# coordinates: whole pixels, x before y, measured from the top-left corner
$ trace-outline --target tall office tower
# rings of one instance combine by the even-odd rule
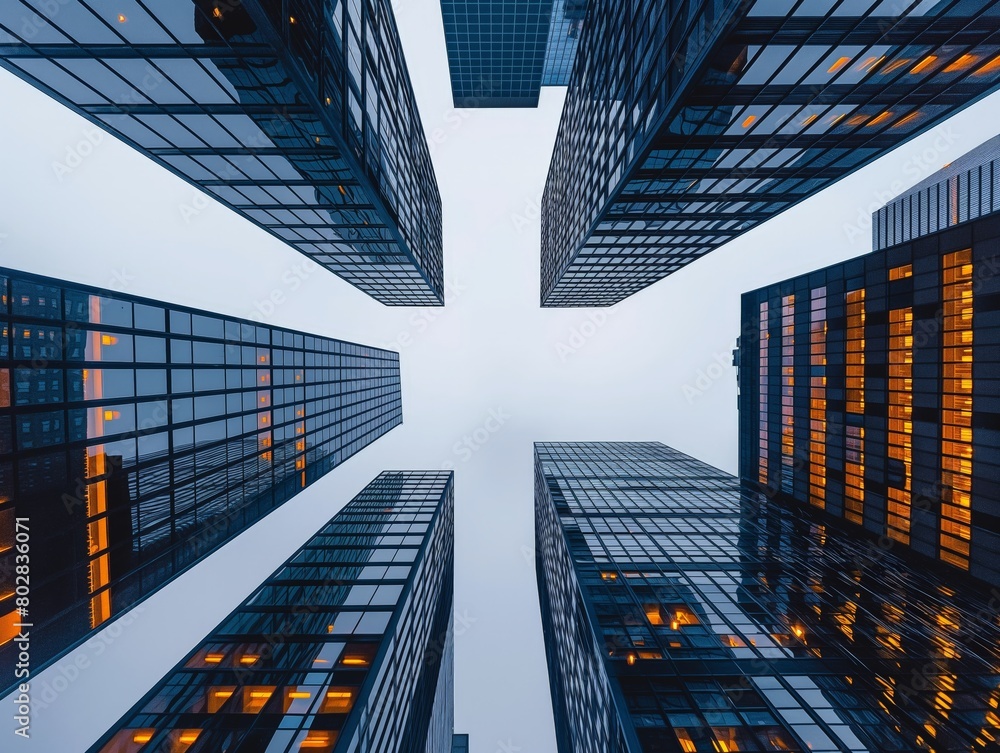
[[[333,9],[319,0],[147,0],[47,2],[13,0],[0,4],[0,65],[46,92],[363,291],[386,305],[444,305],[440,198],[389,0],[339,4]]]
[[[441,0],[442,10],[454,105],[461,108],[492,107],[537,107],[541,86],[563,86],[568,85],[587,8],[586,0]]]
[[[542,203],[541,301],[543,306],[606,306],[622,300],[838,180],[994,90],[1000,80],[1000,8],[989,0],[780,0],[685,2],[592,3],[586,16]]]
[[[452,472],[385,471],[297,551],[91,748],[90,753],[215,753],[245,751],[273,753],[443,753],[451,748],[453,731],[452,630],[454,542]]]
[[[825,522],[812,507],[787,505],[747,488],[742,494],[736,478],[662,445],[654,443],[557,443],[535,445],[537,566],[542,620],[559,753],[683,753],[731,751],[793,751],[797,753],[994,750],[1000,735],[1000,643],[1000,620],[985,588],[968,586],[855,537],[837,521]]]
[[[919,186],[874,215],[877,252],[745,294],[742,303],[743,326],[740,350],[740,392],[741,478],[763,490],[823,511],[885,541],[1000,586],[1000,370],[1000,277],[1000,165],[994,139],[965,158],[966,169]]]
[[[402,421],[398,354],[0,268],[0,678],[0,688],[14,681],[17,623],[30,623],[30,667],[35,672]],[[30,603],[19,616],[23,588],[16,588],[16,530],[30,537]]]

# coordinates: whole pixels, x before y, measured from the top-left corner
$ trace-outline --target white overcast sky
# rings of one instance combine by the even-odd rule
[[[659,440],[733,473],[737,465],[736,383],[730,355],[739,329],[740,293],[870,251],[869,214],[881,203],[996,133],[1000,98],[987,99],[851,177],[612,309],[539,309],[539,206],[564,92],[545,89],[538,110],[453,110],[438,0],[398,0],[395,13],[432,153],[443,202],[446,281],[450,284],[446,309],[395,309],[382,306],[108,135],[69,174],[56,167],[94,133],[90,124],[11,75],[0,73],[0,265],[98,286],[126,286],[126,292],[237,316],[265,315],[267,323],[400,350],[405,422],[147,601],[125,626],[113,626],[34,679],[35,712],[30,743],[10,737],[13,708],[1,702],[0,749],[44,753],[82,752],[299,545],[384,468],[456,469],[456,731],[470,733],[475,753],[550,753],[555,747],[534,578],[532,441]],[[283,302],[271,310],[259,305],[275,292]]]

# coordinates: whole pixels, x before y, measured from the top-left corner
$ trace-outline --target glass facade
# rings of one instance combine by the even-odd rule
[[[1000,410],[1000,212],[941,229],[852,260],[745,294],[742,303],[743,326],[739,352],[741,477],[760,491],[800,504],[812,504],[882,541],[881,546],[904,548],[927,559],[929,564],[943,565],[1000,586]],[[824,329],[821,360],[814,312],[797,307],[779,320],[772,314],[788,299],[822,302]],[[783,376],[780,394],[773,378],[780,361]],[[901,200],[896,205],[919,211],[920,203]],[[823,504],[817,504],[817,480],[822,481]],[[975,202],[977,197],[968,191],[964,201]],[[918,188],[913,195],[926,195],[926,188]]]
[[[462,108],[489,107],[537,107],[541,86],[564,86],[568,84],[587,7],[587,0],[441,0],[454,104]]]
[[[0,4],[0,65],[54,97],[381,302],[390,305],[444,305],[440,198],[389,0],[288,0],[278,3],[255,0],[74,0],[70,2],[12,0]]]
[[[788,505],[741,484],[736,478],[663,445],[652,443],[548,443],[535,445],[537,562],[541,609],[559,753],[684,753],[732,751],[795,751],[799,753],[994,750],[1000,733],[1000,619],[985,589],[960,587],[888,550],[878,550],[812,505]]]
[[[879,250],[1000,211],[1000,136],[996,136],[958,159],[874,213],[873,218],[873,249]]]
[[[852,172],[995,89],[1000,81],[1000,8],[988,0],[673,0],[664,3],[594,4],[586,16],[542,203],[541,301],[543,306],[606,306],[622,300]]]
[[[16,622],[31,621],[31,661],[35,671],[132,606],[402,421],[399,354],[8,270],[0,271],[0,675],[14,681]],[[15,519],[27,519],[33,551],[46,553],[31,559],[30,611],[23,621],[15,610]]]
[[[453,728],[452,640],[454,540],[453,475],[449,472],[384,471],[296,552],[97,742],[89,753],[384,753],[439,753],[450,747]],[[437,728],[447,729],[447,737],[434,737]]]

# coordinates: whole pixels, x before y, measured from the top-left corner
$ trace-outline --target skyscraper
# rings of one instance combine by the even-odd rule
[[[268,578],[89,750],[93,753],[202,753],[240,750],[273,753],[349,753],[441,753],[451,747],[453,728],[452,636],[454,540],[452,472],[384,471]]]
[[[1000,382],[998,298],[1000,291],[1000,176],[994,139],[947,170],[949,175],[926,181],[875,214],[876,252],[743,295],[740,355],[740,478],[761,490],[825,512],[884,540],[884,546],[900,547],[1000,586]]]
[[[16,622],[31,623],[30,666],[35,671],[138,602],[402,421],[398,354],[0,268],[0,537],[0,665],[5,685],[14,680]],[[15,519],[25,519],[31,541],[30,606],[19,618],[15,608]]]
[[[1000,734],[1000,659],[996,652],[1000,626],[985,588],[878,548],[809,507],[785,505],[749,488],[741,490],[736,478],[663,445],[652,443],[536,443],[536,553],[540,604],[559,753],[657,753],[725,751],[870,752],[929,750],[992,751]]]
[[[95,0],[49,3],[25,1],[0,4],[0,65],[49,94],[381,302],[390,305],[444,305],[440,198],[389,0],[339,4],[332,10],[318,0],[301,0],[277,5],[259,0],[133,0],[115,5]]]
[[[585,20],[542,203],[541,299],[543,306],[607,306],[624,299],[863,166],[995,89],[1000,78],[1000,9],[990,0],[814,1],[776,0],[701,2],[687,0],[671,3],[591,3]]]
[[[541,86],[564,86],[568,83],[587,7],[587,0],[441,0],[454,105],[461,108],[492,107],[536,107]]]

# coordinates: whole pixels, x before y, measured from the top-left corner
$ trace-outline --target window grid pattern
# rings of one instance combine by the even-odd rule
[[[767,419],[769,414],[768,398],[769,388],[769,360],[768,356],[769,336],[769,309],[767,301],[761,303],[759,308],[758,347],[759,369],[758,367],[759,381],[759,466],[758,479],[760,483],[766,486],[769,482],[768,458],[769,452],[769,436]]]
[[[969,569],[972,481],[973,437],[972,415],[973,385],[973,268],[970,249],[945,254],[942,260],[944,293],[942,366],[943,370],[942,453],[942,496],[940,545],[942,559],[962,569]]]
[[[985,751],[996,726],[991,700],[1000,685],[1000,661],[992,644],[1000,633],[1000,621],[975,621],[983,591],[950,589],[925,569],[912,567],[889,551],[877,560],[864,555],[867,543],[825,524],[816,508],[785,506],[748,487],[741,491],[736,479],[665,446],[649,443],[540,443],[535,446],[536,494],[536,558],[546,650],[559,750],[645,752],[662,751],[911,751],[931,746]],[[902,660],[929,666],[926,685],[912,686]],[[665,548],[643,540],[660,534],[671,541]],[[604,489],[601,504],[579,490]],[[653,491],[659,511],[649,514],[650,498],[638,490]],[[703,486],[696,505],[689,502],[689,488]]]
[[[995,88],[1000,76],[1000,41],[995,4],[988,2],[810,2],[673,1],[592,7],[586,17],[546,185],[542,208],[541,301],[543,306],[610,306],[677,270],[864,165]]]
[[[882,542],[927,566],[994,585],[1000,584],[1000,447],[990,436],[1000,422],[1000,361],[994,346],[1000,326],[1000,213],[992,215],[744,294],[742,314],[744,328],[738,353],[740,382],[740,478],[786,501],[809,505],[810,457],[797,432],[791,490],[760,481],[761,451],[768,452],[767,462],[775,469],[783,456],[775,441],[766,450],[758,444],[762,431],[779,437],[785,417],[777,407],[780,389],[771,384],[766,419],[759,414],[763,396],[756,379],[743,376],[758,373],[765,357],[771,370],[779,368],[779,348],[764,349],[755,341],[762,302],[776,310],[788,295],[804,298],[820,286],[827,288],[827,375],[826,512],[852,526],[855,533],[876,540],[892,531]],[[810,411],[808,391],[797,389],[792,397],[794,420],[805,423]],[[793,367],[800,385],[812,370],[807,354],[796,351]],[[803,316],[794,317],[799,339],[809,335]],[[942,547],[943,535],[954,537],[953,548]]]
[[[795,319],[795,295],[784,297],[781,302],[781,330],[782,334],[781,347],[781,413],[782,417],[781,436],[781,490],[787,493],[791,493],[793,481],[793,472],[795,465],[794,399],[795,387],[795,347]]]
[[[913,315],[911,307],[889,311],[888,361],[889,365],[888,396],[888,457],[901,466],[898,477],[890,480],[887,490],[886,525],[886,536],[903,544],[909,544],[910,538],[912,495],[912,440],[913,426],[912,419],[913,397],[912,373],[913,361]],[[890,280],[893,275],[890,269]]]
[[[111,618],[120,614],[402,421],[398,354],[387,351],[0,269],[0,526],[13,532],[14,516],[30,517],[34,543],[52,554],[34,566],[32,583],[33,659],[40,668]],[[4,666],[14,662],[13,632],[5,626],[0,654]],[[11,560],[0,593],[13,591],[13,552],[0,545],[0,558]],[[0,601],[4,625],[15,604],[5,595]]]
[[[878,250],[910,241],[928,234],[1000,211],[1000,135],[986,142],[919,184],[902,196],[878,210],[873,216],[873,249]]]
[[[454,103],[456,107],[537,107],[550,31],[550,23],[556,12],[553,6],[561,6],[564,0],[490,0],[483,2],[472,0],[442,0],[441,4]]]
[[[811,294],[810,329],[810,361],[811,365],[810,380],[810,502],[821,509],[825,507],[826,493],[826,450],[827,432],[826,365],[827,361],[826,348],[827,327],[826,314],[826,288],[814,289]]]
[[[40,0],[12,0],[0,6],[0,65],[50,94],[321,265],[387,305],[444,305],[440,198],[389,0],[350,0],[330,9],[317,0],[286,0],[280,7],[255,0],[233,3],[222,0],[126,0],[113,6],[99,0],[83,0],[51,6]],[[190,218],[202,205],[181,208]]]
[[[846,308],[847,320],[845,336],[846,347],[845,364],[846,399],[845,466],[844,516],[850,522],[861,525],[864,519],[864,427],[853,422],[861,421],[865,411],[865,289],[859,289],[846,292]]]
[[[187,753],[266,749],[270,753],[326,752],[424,753],[429,732],[442,718],[452,727],[452,695],[436,693],[439,682],[451,690],[451,678],[441,673],[452,664],[443,659],[452,611],[453,555],[453,474],[442,472],[385,471],[297,551],[91,748],[90,753],[149,753],[169,750]]]

